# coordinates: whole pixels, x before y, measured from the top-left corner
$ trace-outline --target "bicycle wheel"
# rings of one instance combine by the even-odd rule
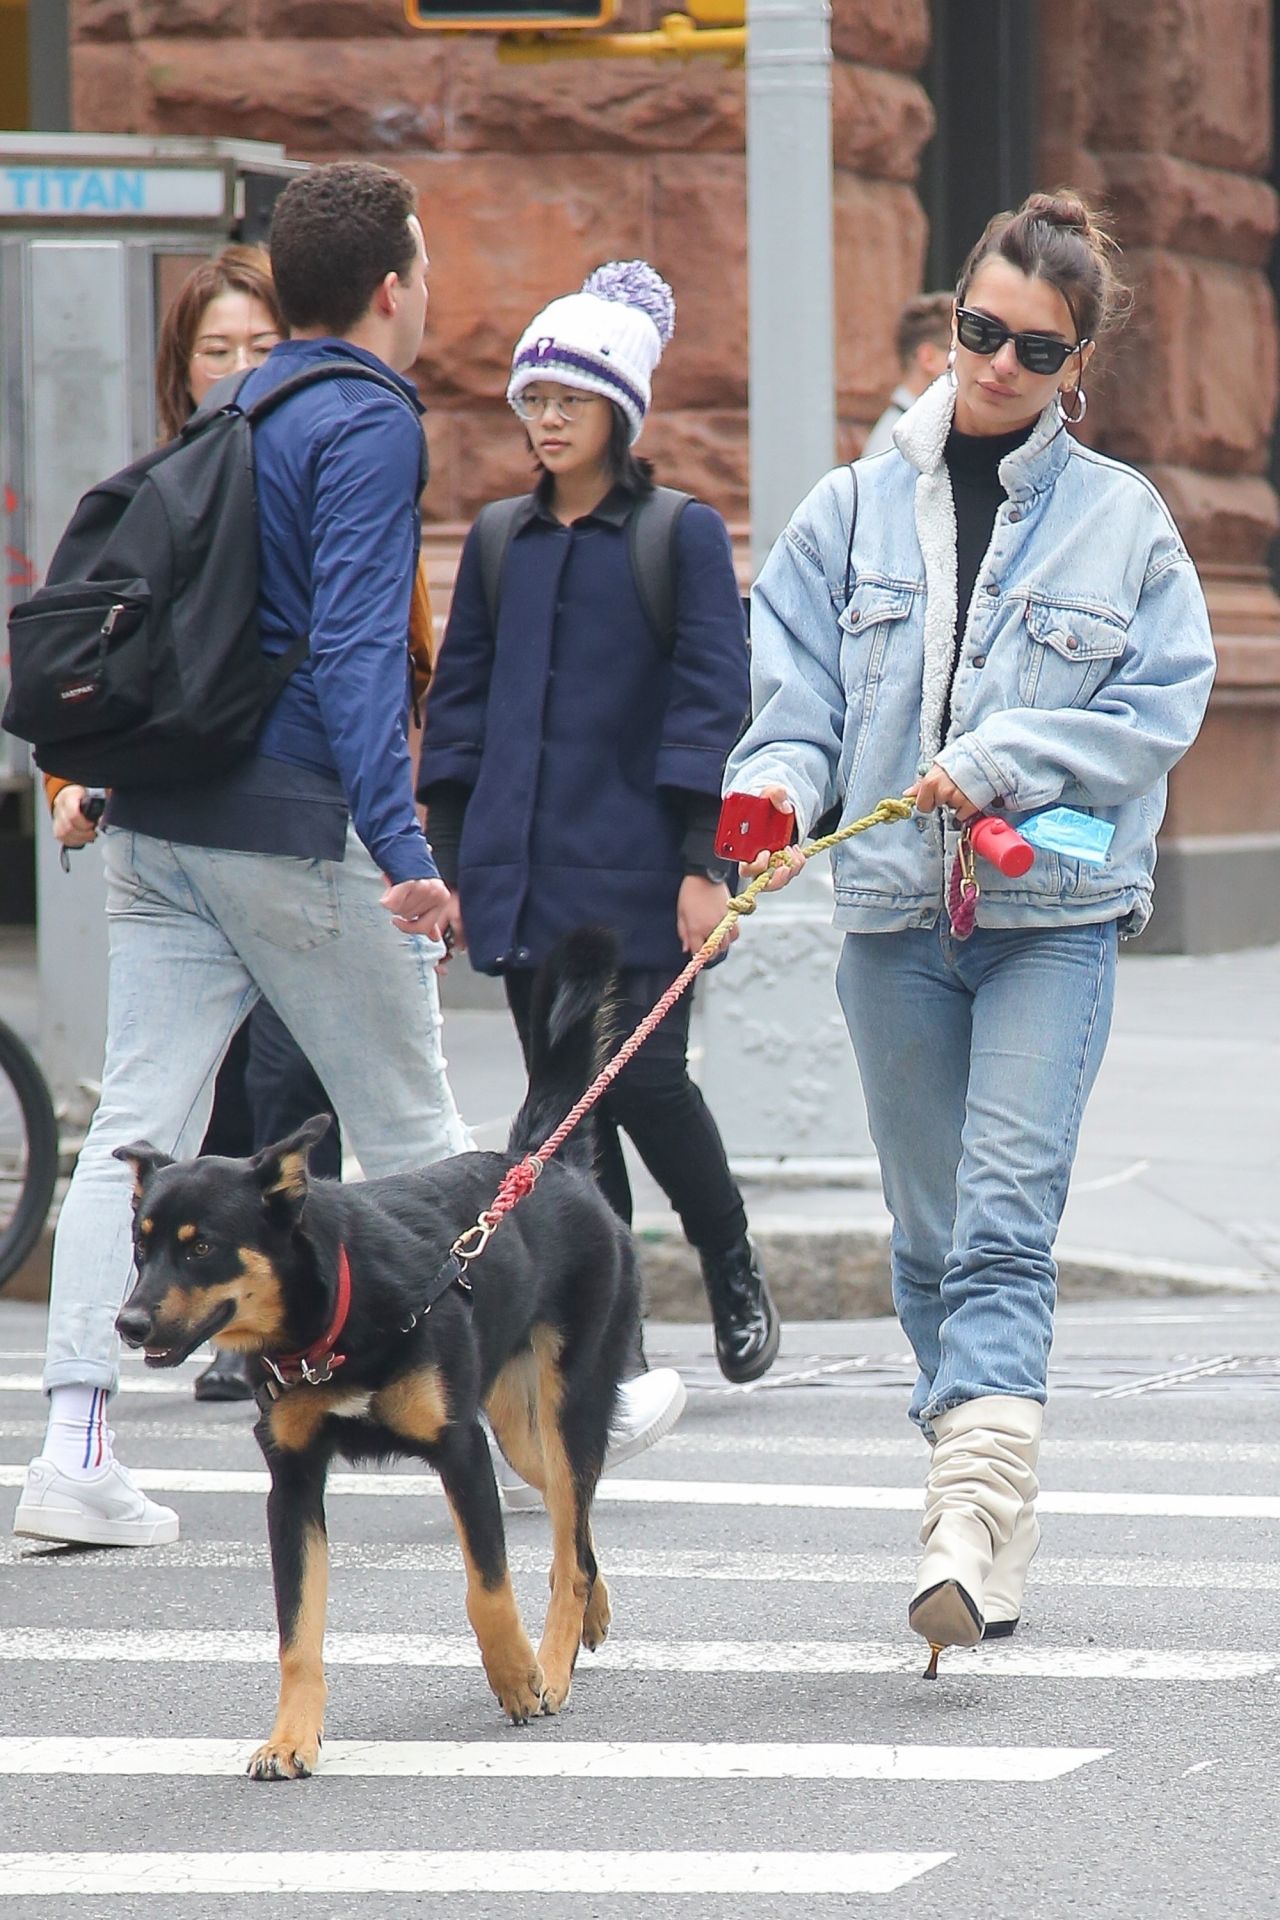
[[[48,1087],[32,1054],[15,1032],[0,1020],[0,1290],[14,1274],[35,1246],[50,1211],[58,1172],[58,1127]]]

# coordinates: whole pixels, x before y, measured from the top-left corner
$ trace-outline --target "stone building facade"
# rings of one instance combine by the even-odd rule
[[[528,466],[502,398],[510,346],[532,312],[604,258],[645,254],[673,280],[680,310],[645,443],[667,479],[695,490],[738,523],[747,513],[744,94],[742,74],[717,65],[620,62],[503,66],[489,37],[418,34],[404,25],[400,0],[73,0],[74,125],[80,130],[235,136],[283,141],[297,157],[373,156],[401,168],[418,184],[435,268],[429,336],[418,374],[430,405],[434,477],[427,508],[442,532],[458,527],[483,500],[524,485]],[[1137,295],[1134,316],[1094,394],[1088,437],[1151,473],[1178,517],[1208,588],[1222,664],[1206,731],[1176,776],[1164,841],[1159,941],[1194,948],[1280,937],[1280,612],[1268,566],[1280,519],[1272,472],[1278,333],[1269,269],[1277,223],[1273,152],[1273,5],[1263,0],[1056,0],[1038,8],[1034,54],[1014,81],[1029,91],[1037,134],[1030,170],[1041,184],[1074,183],[1110,203]],[[854,452],[894,380],[891,334],[899,302],[920,287],[929,229],[920,190],[921,156],[935,129],[927,83],[932,24],[930,0],[834,0],[838,396],[842,452]],[[625,0],[621,25],[642,27],[667,8],[662,0]]]

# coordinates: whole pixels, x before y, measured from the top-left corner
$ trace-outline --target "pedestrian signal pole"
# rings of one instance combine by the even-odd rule
[[[747,188],[750,332],[749,353],[750,482],[753,568],[756,572],[798,503],[835,460],[832,89],[829,0],[749,0],[747,56]]]

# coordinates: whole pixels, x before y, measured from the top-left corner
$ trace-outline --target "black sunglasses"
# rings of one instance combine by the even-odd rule
[[[967,350],[986,357],[995,355],[1006,342],[1013,341],[1018,361],[1032,374],[1047,375],[1058,373],[1069,356],[1090,344],[1088,337],[1072,344],[1050,336],[1033,332],[1016,333],[989,316],[964,307],[956,307],[956,338]]]

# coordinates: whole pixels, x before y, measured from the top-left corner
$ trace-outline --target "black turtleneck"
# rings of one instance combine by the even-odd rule
[[[1035,423],[1015,432],[996,436],[972,436],[952,429],[945,444],[944,457],[952,483],[957,527],[957,613],[955,633],[955,651],[957,660],[969,609],[981,566],[991,541],[996,515],[1007,496],[998,476],[999,463],[1029,438]]]

